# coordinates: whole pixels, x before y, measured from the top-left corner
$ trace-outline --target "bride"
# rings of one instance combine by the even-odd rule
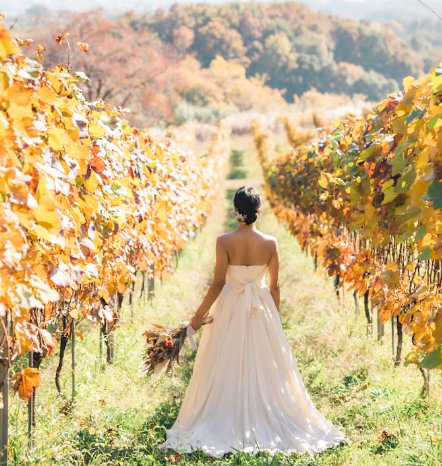
[[[195,331],[201,327],[203,318],[210,310],[214,322],[204,326],[194,365],[193,373],[175,424],[166,431],[166,440],[158,448],[169,448],[183,452],[202,451],[213,457],[220,457],[229,452],[240,451],[254,453],[267,450],[270,454],[316,453],[343,442],[350,443],[343,433],[316,409],[304,384],[281,325],[279,314],[280,299],[279,278],[279,252],[276,238],[261,232],[254,225],[261,210],[261,199],[255,188],[243,186],[236,192],[233,202],[239,225],[234,231],[220,235],[216,241],[216,264],[214,280],[201,304],[190,322]],[[269,286],[264,282],[268,270]]]

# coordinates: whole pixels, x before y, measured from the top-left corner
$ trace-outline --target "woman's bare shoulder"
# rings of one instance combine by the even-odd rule
[[[268,234],[264,233],[260,231],[259,233],[264,240],[270,242],[268,243],[272,243],[277,244],[277,238],[275,236]]]
[[[235,233],[233,231],[231,232],[226,232],[219,235],[216,240],[217,244],[221,246],[222,247],[226,247],[234,238],[235,237],[231,234]]]

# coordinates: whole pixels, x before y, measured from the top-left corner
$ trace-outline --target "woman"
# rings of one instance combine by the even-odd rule
[[[214,320],[204,327],[196,357],[193,373],[178,416],[173,426],[166,431],[167,439],[157,447],[189,452],[200,449],[215,458],[237,450],[247,452],[267,451],[273,454],[280,452],[287,455],[298,452],[312,454],[343,442],[350,443],[341,431],[323,416],[315,407],[305,387],[281,325],[279,316],[280,294],[278,274],[279,270],[279,255],[277,239],[256,229],[255,222],[261,211],[261,199],[255,188],[243,186],[236,192],[233,202],[239,225],[234,231],[220,235],[216,242],[216,266],[214,280],[201,304],[190,322],[194,329],[199,329],[203,318],[210,310]],[[269,286],[265,284],[266,270],[269,274]]]

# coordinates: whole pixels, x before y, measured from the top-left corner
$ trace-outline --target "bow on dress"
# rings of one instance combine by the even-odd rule
[[[258,309],[262,313],[265,309],[262,303],[263,293],[266,286],[260,285],[258,282],[255,281],[251,282],[247,282],[239,286],[234,288],[235,292],[238,294],[244,293],[245,301],[245,307],[249,317],[251,316],[252,309]]]

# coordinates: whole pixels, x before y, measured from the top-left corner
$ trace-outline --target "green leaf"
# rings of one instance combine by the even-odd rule
[[[417,207],[409,206],[407,210],[402,213],[396,213],[397,218],[400,220],[400,225],[401,225],[407,222],[411,219],[416,217],[421,211],[421,209]]]
[[[429,260],[431,257],[431,250],[429,247],[425,247],[421,252],[418,257],[419,260]]]
[[[413,121],[422,119],[426,112],[426,108],[423,108],[423,109],[418,106],[416,106],[408,115],[406,119],[406,124],[408,125],[412,123]]]
[[[389,187],[389,188],[384,191],[384,197],[381,203],[381,205],[384,205],[390,202],[396,198],[397,196],[397,192],[396,192],[394,187],[392,186]]]
[[[403,134],[403,135],[407,134],[406,115],[397,118],[393,120],[392,125],[392,129],[393,133],[398,134]]]
[[[344,186],[347,184],[340,178],[338,177],[335,177],[333,181],[336,184]]]
[[[9,89],[9,88],[13,81],[11,74],[9,72],[5,71],[1,70],[3,71],[0,71],[0,86],[5,90]]]
[[[375,153],[378,147],[376,144],[373,144],[361,152],[358,158],[359,161],[364,161],[369,157]]]
[[[419,239],[423,237],[425,234],[425,225],[421,225],[419,229],[417,231],[415,235],[415,239]]]
[[[419,356],[419,354],[415,352],[411,352],[405,357],[404,361],[404,365],[406,368],[409,364],[410,366],[411,361],[415,359],[415,358]]]
[[[435,209],[438,209],[442,208],[442,182],[441,182],[434,180],[429,185],[427,194],[422,196],[423,199],[433,201],[433,205]]]
[[[427,129],[430,130],[438,129],[438,128],[442,127],[442,115],[436,115],[431,119],[427,125]]]
[[[432,89],[433,93],[438,93],[442,88],[442,73],[440,73],[438,74],[436,69],[436,74],[435,78],[432,79]],[[441,69],[442,71],[442,68],[438,68]]]
[[[419,363],[420,366],[427,369],[432,369],[437,368],[442,365],[442,358],[441,347],[440,347],[435,350],[427,354]]]
[[[353,141],[352,140],[347,150],[347,152],[349,155],[353,155],[359,152],[360,152],[360,148],[358,144],[357,144]]]
[[[392,176],[394,176],[402,171],[402,170],[406,165],[408,161],[408,160],[404,158],[404,156],[403,152],[399,152],[401,153],[396,154],[393,160],[392,169]]]
[[[90,81],[89,77],[83,72],[82,71],[78,71],[74,73],[74,75],[77,81],[86,82],[86,81]]]
[[[416,178],[417,174],[415,169],[413,168],[404,175],[400,177],[397,181],[397,184],[395,188],[395,191],[399,193],[407,193],[414,182]]]

